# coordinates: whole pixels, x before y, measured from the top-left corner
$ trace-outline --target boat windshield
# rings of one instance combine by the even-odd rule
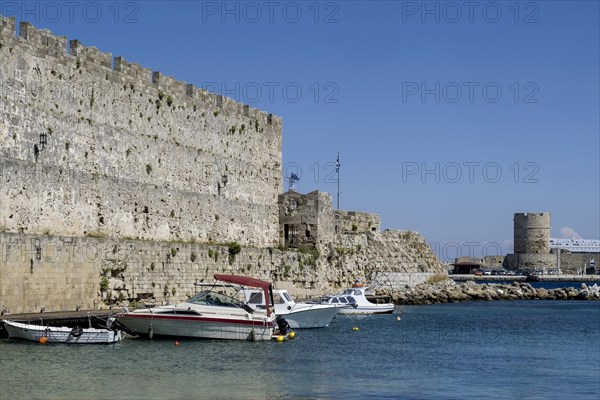
[[[224,294],[209,290],[205,290],[188,299],[186,302],[199,305],[209,305],[216,306],[233,307],[237,307],[244,308],[244,303],[234,298]]]

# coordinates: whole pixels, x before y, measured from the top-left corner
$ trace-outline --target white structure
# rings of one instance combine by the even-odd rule
[[[555,249],[559,248],[573,252],[600,252],[600,240],[578,239],[564,239],[550,238],[550,248]]]

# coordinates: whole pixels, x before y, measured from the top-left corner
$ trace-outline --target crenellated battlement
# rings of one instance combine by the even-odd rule
[[[43,49],[53,54],[60,55],[64,55],[66,51],[66,36],[58,36],[53,34],[48,30],[38,30],[30,22],[20,22],[20,37],[35,46]]]
[[[112,53],[103,52],[95,47],[83,45],[78,39],[69,40],[69,49],[67,53],[67,37],[59,36],[46,29],[38,29],[29,22],[24,21],[19,24],[20,28],[19,39],[30,45],[34,48],[43,52],[43,57],[56,56],[59,63],[65,63],[65,57],[70,55],[76,58],[77,68],[82,67],[86,69],[88,73],[94,73],[98,67],[119,73],[123,84],[145,85],[149,92],[157,89],[165,96],[170,96],[174,98],[185,97],[194,104],[206,106],[230,116],[239,115],[259,121],[263,125],[272,125],[279,130],[282,122],[281,117],[277,117],[224,96],[206,91],[206,90],[168,76],[163,75],[160,71],[154,71],[135,63],[127,62],[125,58],[121,56],[112,57]],[[0,15],[0,35],[12,39],[16,39],[16,19],[12,17],[5,17]],[[105,72],[99,72],[104,77]]]
[[[150,69],[145,68],[140,65],[136,63],[130,63],[126,61],[124,57],[118,56],[114,58],[114,70],[121,73],[127,77],[144,80],[148,82],[151,80],[152,72]]]
[[[16,36],[16,19],[13,17],[5,17],[1,15],[0,16],[0,36],[5,36],[13,38],[17,37]]]
[[[82,65],[91,65],[100,66],[105,68],[112,69],[113,67],[113,59],[111,53],[106,53],[102,52],[95,47],[87,47],[82,44],[79,40],[72,40],[69,42],[70,46],[70,54],[78,58]]]

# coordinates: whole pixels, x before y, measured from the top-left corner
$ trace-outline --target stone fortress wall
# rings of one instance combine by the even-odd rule
[[[146,240],[231,241],[260,246],[275,245],[278,241],[278,217],[277,196],[282,191],[281,168],[281,119],[128,62],[123,57],[113,57],[73,40],[69,41],[70,53],[66,53],[66,38],[36,28],[25,22],[20,24],[20,37],[15,37],[15,19],[0,18],[0,82],[2,89],[0,105],[0,133],[3,188],[0,194],[0,228],[6,231],[81,236],[106,236]],[[41,135],[45,135],[47,144],[41,144]]]
[[[379,231],[379,216],[358,212],[333,212],[329,195],[322,193],[299,195],[295,207],[317,208],[317,214],[299,217],[309,246],[288,247],[282,244],[286,225],[280,221],[282,184],[281,161],[282,119],[145,68],[72,40],[67,53],[67,39],[23,22],[17,38],[15,19],[0,16],[0,308],[3,313],[96,309],[112,304],[161,304],[182,300],[195,292],[195,281],[211,281],[214,273],[235,273],[269,280],[299,296],[337,292],[355,279],[369,280],[375,272],[442,272],[441,262],[417,232]]]
[[[365,212],[353,211],[336,210],[335,213],[336,224],[338,227],[339,232],[347,233],[356,232],[379,232],[381,229],[381,224],[379,215]]]

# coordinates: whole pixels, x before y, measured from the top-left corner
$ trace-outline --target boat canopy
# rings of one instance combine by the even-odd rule
[[[267,316],[270,316],[270,308],[269,299],[271,299],[270,303],[273,304],[273,300],[272,287],[270,282],[263,281],[258,279],[243,276],[226,274],[214,274],[214,279],[234,284],[256,287],[263,289],[265,295]]]

